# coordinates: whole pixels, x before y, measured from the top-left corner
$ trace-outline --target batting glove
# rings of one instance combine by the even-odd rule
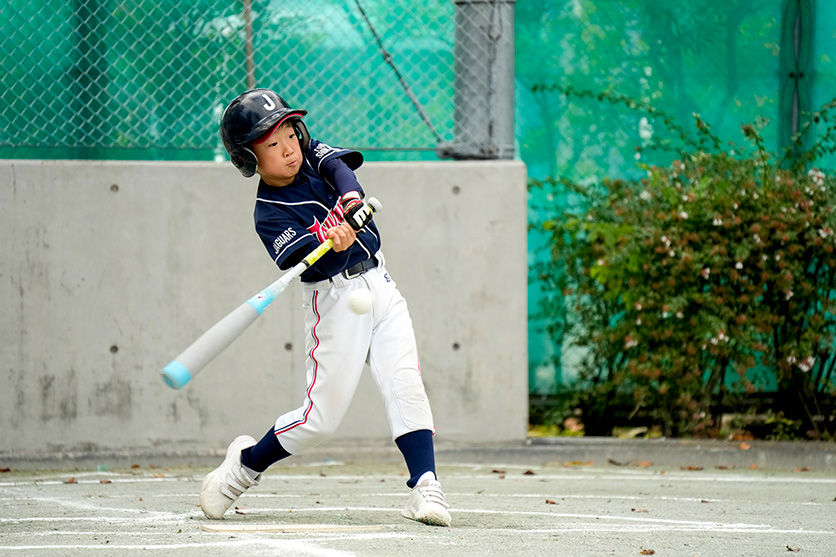
[[[340,199],[340,204],[343,210],[344,218],[355,231],[359,231],[371,222],[373,215],[373,209],[364,202],[359,192],[355,191],[351,191],[343,195]]]

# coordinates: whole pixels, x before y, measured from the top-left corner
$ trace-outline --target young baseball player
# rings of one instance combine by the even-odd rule
[[[366,362],[383,397],[393,439],[404,457],[410,476],[407,485],[412,489],[402,516],[428,524],[449,527],[451,519],[443,492],[435,472],[432,413],[421,378],[414,334],[407,305],[384,266],[380,235],[353,171],[364,162],[361,153],[330,146],[311,138],[301,118],[308,112],[290,107],[278,94],[263,88],[245,92],[228,104],[221,121],[221,137],[232,162],[245,177],[260,175],[255,206],[255,228],[279,269],[289,269],[328,238],[334,247],[301,275],[305,316],[307,385],[302,406],[281,415],[260,441],[244,434],[230,444],[224,462],[206,477],[201,487],[200,506],[207,517],[218,520],[242,493],[258,483],[262,472],[277,461],[312,448],[333,434],[349,407]],[[348,296],[359,289],[371,293],[372,309],[361,315],[349,308]]]

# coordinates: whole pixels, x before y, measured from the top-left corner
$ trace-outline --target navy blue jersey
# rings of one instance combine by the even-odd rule
[[[279,187],[270,186],[260,180],[254,214],[255,228],[266,248],[280,269],[285,270],[293,266],[325,240],[325,231],[343,222],[343,212],[338,199],[348,189],[363,192],[357,181],[336,180],[328,170],[328,163],[336,158],[342,159],[352,171],[362,163],[362,155],[354,151],[334,148],[312,139],[298,174],[290,185]],[[315,282],[327,279],[356,263],[369,258],[380,249],[380,237],[376,226],[373,221],[357,234],[357,239],[348,250],[341,252],[330,251],[301,275],[302,282]]]

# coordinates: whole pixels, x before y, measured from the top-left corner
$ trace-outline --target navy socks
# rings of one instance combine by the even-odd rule
[[[432,471],[435,475],[435,464],[432,434],[431,430],[418,430],[402,435],[395,440],[396,445],[403,455],[410,474],[410,478],[407,483],[407,487],[414,488],[421,475],[428,471]]]
[[[410,474],[410,478],[407,483],[408,487],[413,488],[422,474],[428,471],[435,473],[435,464],[432,432],[428,430],[412,431],[394,440],[398,448],[402,453]],[[241,462],[244,467],[259,473],[264,472],[268,467],[278,461],[291,456],[279,442],[272,427],[254,446],[244,449],[241,453]]]
[[[241,464],[246,467],[256,472],[263,472],[270,466],[278,461],[291,456],[280,443],[277,438],[272,427],[257,444],[241,451]]]

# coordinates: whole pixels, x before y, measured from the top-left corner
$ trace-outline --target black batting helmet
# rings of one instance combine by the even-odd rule
[[[245,178],[255,175],[258,159],[250,146],[253,142],[287,120],[292,122],[303,150],[309,145],[310,137],[302,118],[308,112],[304,110],[291,108],[286,101],[272,90],[261,88],[247,91],[229,103],[223,114],[221,124],[221,138],[233,164]]]

